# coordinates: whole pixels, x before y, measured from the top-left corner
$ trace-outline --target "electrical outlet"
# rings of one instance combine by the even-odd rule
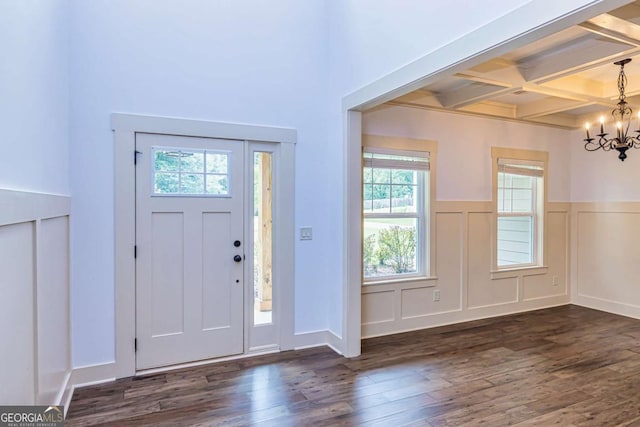
[[[440,290],[438,289],[434,289],[433,294],[433,301],[435,302],[440,301]]]
[[[554,286],[558,286],[559,282],[558,280],[558,276],[553,276],[552,279],[552,285]]]
[[[300,240],[312,240],[312,228],[310,227],[301,227],[300,230]]]

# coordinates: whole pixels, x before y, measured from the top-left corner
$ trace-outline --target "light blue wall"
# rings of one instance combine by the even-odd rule
[[[3,133],[0,139],[0,188],[60,194],[69,194],[69,175],[68,152],[69,142],[68,97],[68,1],[4,0],[0,4],[0,127]]]
[[[341,262],[332,249],[341,241],[326,213],[335,208],[328,203],[332,189],[326,185],[326,164],[331,154],[326,150],[327,120],[327,73],[324,0],[281,0],[276,2],[176,0],[80,0],[74,2],[72,25],[72,73],[71,115],[74,126],[72,131],[73,251],[73,284],[74,364],[78,366],[112,361],[114,356],[114,178],[113,137],[110,127],[110,113],[117,112],[169,116],[218,121],[290,127],[298,129],[298,143],[296,147],[296,227],[312,225],[314,238],[311,242],[296,241],[295,268],[296,332],[327,329],[327,287],[340,285],[328,282],[329,271]]]
[[[344,146],[341,104],[343,96],[522,5],[535,2],[541,6],[525,20],[513,22],[479,43],[489,47],[593,1],[567,0],[561,2],[497,0],[474,2],[459,0],[447,2],[408,0],[401,2],[386,0],[279,0],[275,1],[229,0],[73,0],[71,36],[71,176],[73,199],[73,285],[74,365],[78,366],[111,361],[114,357],[113,142],[109,120],[112,111],[291,127],[298,129],[299,142],[296,151],[296,197],[295,226],[313,226],[313,242],[296,242],[295,264],[296,278],[296,332],[330,329],[339,335],[342,331]],[[474,52],[457,52],[463,57]]]

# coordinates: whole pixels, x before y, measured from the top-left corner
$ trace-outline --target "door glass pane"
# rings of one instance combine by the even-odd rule
[[[229,152],[188,149],[179,149],[160,147],[154,147],[152,151],[153,169],[153,195],[172,195],[222,197],[230,196]]]
[[[154,162],[156,171],[178,171],[180,162],[180,155],[179,151],[162,151],[158,150],[160,151],[155,151],[155,157]]]
[[[272,227],[272,154],[265,152],[254,152],[254,180],[253,185],[254,207],[253,217],[254,241],[254,261],[253,265],[254,289],[254,325],[268,324],[272,322]]]
[[[202,194],[204,191],[204,174],[181,174],[181,194]]]
[[[204,152],[188,152],[184,151],[181,160],[181,172],[202,172],[204,167]]]
[[[224,153],[217,153],[207,152],[206,157],[206,172],[209,173],[223,174],[227,174],[228,155]]]
[[[179,192],[179,173],[156,173],[154,183],[154,193],[159,194],[174,194]]]
[[[223,195],[228,194],[228,175],[207,175],[206,182],[206,193],[214,195]]]

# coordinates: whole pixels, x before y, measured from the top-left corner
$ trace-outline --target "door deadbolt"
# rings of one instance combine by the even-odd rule
[[[239,240],[235,240],[233,244],[235,247],[239,247],[241,246],[241,242]]]

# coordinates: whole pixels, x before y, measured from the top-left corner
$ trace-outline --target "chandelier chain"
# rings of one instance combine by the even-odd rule
[[[627,81],[627,79],[624,70],[624,63],[623,65],[622,63],[620,72],[618,78],[617,83],[619,94],[619,104],[626,104],[626,98],[625,89]]]

